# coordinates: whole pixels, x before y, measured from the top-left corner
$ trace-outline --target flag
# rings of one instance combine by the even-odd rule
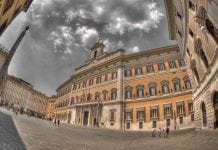
[[[83,87],[82,93],[82,97],[85,97],[85,92]]]

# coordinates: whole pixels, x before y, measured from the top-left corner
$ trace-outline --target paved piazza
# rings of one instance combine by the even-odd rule
[[[154,150],[158,149],[167,150],[215,150],[218,146],[218,130],[212,131],[195,131],[192,129],[182,131],[172,132],[171,133],[169,138],[160,138],[158,137],[152,138],[150,132],[132,132],[134,131],[127,132],[110,130],[108,129],[90,128],[74,126],[63,124],[62,123],[60,127],[56,127],[47,121],[25,116],[20,115],[16,116],[12,113],[1,108],[0,109],[0,150],[22,150],[26,149],[31,150],[138,150],[145,149]]]

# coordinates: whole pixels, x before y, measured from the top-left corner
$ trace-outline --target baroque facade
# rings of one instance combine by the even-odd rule
[[[1,103],[2,101],[3,105],[14,108],[13,107],[14,105],[18,105],[20,108],[21,112],[25,112],[29,114],[41,117],[45,117],[47,108],[47,101],[48,99],[46,95],[39,92],[35,90],[31,84],[19,78],[7,74],[5,79],[5,83],[2,95]]]
[[[2,34],[19,13],[22,11],[26,12],[31,4],[33,0],[0,0],[0,37]]]
[[[217,18],[218,10],[218,4],[217,0],[186,0],[184,1],[180,0],[176,1],[170,0],[165,0],[166,11],[168,18],[168,24],[170,36],[170,39],[177,40],[180,50],[184,59],[187,63],[188,68],[188,72],[193,82],[193,94],[192,99],[194,104],[195,118],[195,123],[196,129],[212,129],[218,127],[218,16]]]
[[[125,50],[119,49],[111,53],[104,53],[104,44],[98,41],[91,49],[91,54],[89,59],[81,66],[77,68],[71,78],[58,87],[55,112],[55,117],[62,121],[78,125],[97,126],[107,128],[122,130],[149,130],[153,127],[164,127],[168,126],[172,129],[181,129],[193,127],[194,116],[193,105],[191,100],[192,90],[192,85],[187,74],[187,69],[184,61],[180,55],[178,46],[174,45],[140,52],[133,54],[125,54]]]

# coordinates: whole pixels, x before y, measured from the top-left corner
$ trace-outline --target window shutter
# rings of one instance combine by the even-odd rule
[[[133,109],[131,112],[131,122],[133,122]]]
[[[137,122],[139,119],[139,111],[137,109]]]
[[[146,122],[146,107],[144,110],[144,122]]]
[[[184,117],[186,117],[185,108],[185,103],[183,103],[183,111]]]
[[[157,115],[158,121],[160,119],[159,116],[159,106],[157,106]]]

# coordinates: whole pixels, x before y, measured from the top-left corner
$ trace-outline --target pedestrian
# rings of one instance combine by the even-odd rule
[[[56,117],[54,120],[54,124],[56,127]]]
[[[169,131],[170,131],[168,126],[167,125],[166,132],[166,136],[168,139],[169,135]]]
[[[153,126],[152,131],[152,137],[155,137],[155,128]]]
[[[162,130],[163,133],[163,137],[166,138],[166,132],[164,127]]]
[[[159,137],[161,137],[162,131],[160,126],[159,129]]]
[[[59,118],[57,124],[58,122],[58,127],[60,125],[60,121]]]

